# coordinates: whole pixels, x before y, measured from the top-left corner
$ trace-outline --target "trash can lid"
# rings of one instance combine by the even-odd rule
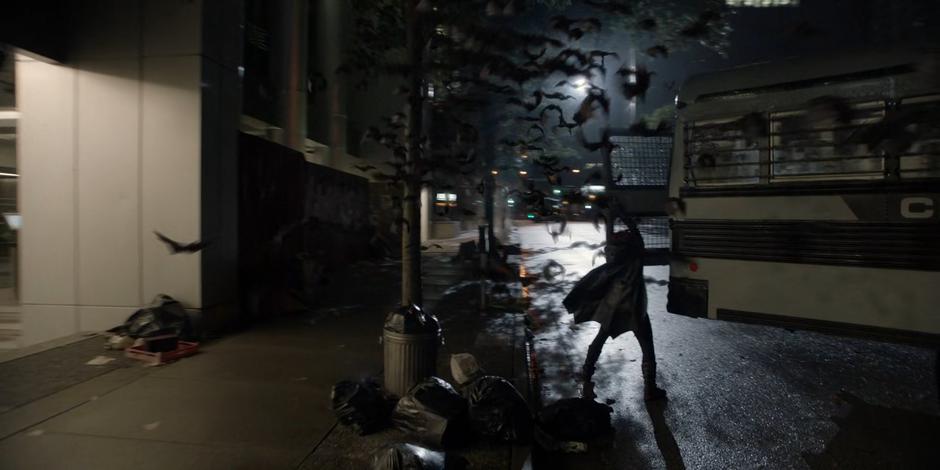
[[[438,319],[432,314],[422,309],[416,305],[402,306],[399,310],[391,312],[387,315],[384,327],[385,329],[395,333],[408,334],[440,333],[440,325]]]

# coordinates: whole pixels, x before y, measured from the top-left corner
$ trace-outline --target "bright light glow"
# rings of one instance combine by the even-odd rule
[[[585,204],[584,207],[584,209],[591,209],[592,207],[593,206],[589,204]]]
[[[457,199],[457,194],[453,193],[448,193],[447,196],[447,200],[451,202],[455,202]]]
[[[445,201],[447,200],[447,196],[446,193],[436,193],[435,199],[438,201]]]
[[[588,80],[584,77],[578,77],[573,81],[573,85],[577,88],[582,89],[587,87],[588,85]]]
[[[493,175],[498,175],[498,171],[496,170],[492,170],[491,173]]]
[[[12,173],[0,172],[0,177],[19,177],[19,175],[15,173]]]
[[[606,188],[602,185],[588,185],[586,189],[590,192],[604,192]]]
[[[529,173],[525,170],[521,170],[520,169],[519,174],[524,176],[528,174]]]
[[[571,169],[571,172],[574,173],[580,173],[581,170],[579,169]]]
[[[20,213],[3,213],[3,216],[7,224],[11,229],[15,230],[19,230],[22,225],[22,221]]]
[[[589,200],[596,200],[596,195],[594,194],[589,194],[588,197]]]
[[[528,157],[528,155],[526,154],[522,154],[521,157],[523,159],[527,159]]]
[[[529,213],[528,215],[527,213],[527,218],[529,219],[533,219],[535,218],[535,214]]]
[[[553,193],[554,195],[558,195],[562,194],[562,191],[559,189],[553,189]]]
[[[515,200],[512,198],[508,198],[507,200],[507,204],[511,205],[515,204]]]

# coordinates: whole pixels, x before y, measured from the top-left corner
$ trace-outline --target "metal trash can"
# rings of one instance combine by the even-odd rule
[[[398,396],[404,396],[412,387],[426,378],[435,375],[438,349],[441,339],[441,329],[436,317],[413,305],[391,313],[387,316],[383,332],[384,354],[384,384],[387,391]]]

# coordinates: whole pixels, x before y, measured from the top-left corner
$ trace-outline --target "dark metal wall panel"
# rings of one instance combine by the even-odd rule
[[[674,253],[680,256],[816,264],[940,271],[940,223],[934,222],[915,223],[816,221],[699,220],[693,221],[673,221],[672,228]]]
[[[684,278],[670,277],[669,282],[669,287],[667,299],[667,312],[697,318],[706,318],[708,314],[708,281],[704,280]]]

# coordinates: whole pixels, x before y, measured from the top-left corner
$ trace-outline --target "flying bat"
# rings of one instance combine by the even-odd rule
[[[657,29],[658,25],[657,21],[653,18],[644,18],[637,23],[637,25],[641,30],[648,31],[653,31]]]
[[[632,15],[634,12],[631,5],[614,1],[604,2],[593,0],[585,0],[585,3],[593,7],[610,13],[627,16]]]
[[[166,245],[172,255],[183,253],[190,254],[198,252],[205,248],[208,244],[208,242],[200,241],[184,244],[171,239],[158,231],[154,231],[154,233],[158,239]]]
[[[662,45],[656,45],[646,49],[645,53],[649,56],[655,58],[661,57],[665,58],[669,56],[669,51],[667,47]]]
[[[651,84],[651,77],[656,73],[648,71],[642,64],[634,68],[624,67],[618,70],[617,74],[623,77],[622,92],[627,99],[632,99],[637,97],[644,98]]]

